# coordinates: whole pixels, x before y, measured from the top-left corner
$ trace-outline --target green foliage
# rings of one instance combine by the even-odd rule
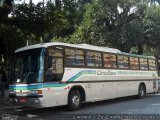
[[[100,0],[96,1],[96,0],[93,3],[85,6],[86,10],[84,14],[82,23],[81,23],[76,31],[71,37],[70,43],[85,43],[98,45],[103,46],[107,46],[117,48],[125,52],[130,52],[130,51],[132,47],[136,47],[138,49],[136,53],[142,54],[143,52],[143,46],[157,46],[157,51],[159,48],[158,44],[159,42],[159,24],[160,26],[159,21],[160,17],[159,16],[160,12],[159,9],[159,5],[155,5],[149,4],[150,0]]]
[[[69,36],[74,33],[77,27],[83,19],[84,8],[83,5],[90,2],[90,0],[77,0],[79,1],[71,0],[62,0],[62,3],[60,0],[56,0],[56,4],[50,1],[46,3],[40,3],[36,4],[36,5],[31,2],[29,4],[25,3],[19,4],[15,4],[13,9],[13,0],[4,0],[3,4],[0,7],[0,35],[1,43],[2,47],[0,52],[0,56],[4,55],[6,61],[10,60],[15,49],[24,46],[29,40],[29,44],[33,44],[41,42],[59,41],[68,42],[69,40]],[[10,17],[7,16],[9,15]]]
[[[82,43],[85,42],[83,43],[95,44],[91,41],[95,41],[93,40],[94,38],[94,33],[93,33],[95,28],[94,27],[94,23],[96,19],[96,12],[99,6],[97,5],[96,7],[96,4],[89,4],[87,5],[86,6],[86,12],[84,13],[84,17],[83,17],[84,19],[81,24],[78,28],[78,29],[71,37],[71,43]]]
[[[4,0],[0,1],[1,6],[0,4],[0,22],[5,20],[8,16],[8,15],[11,11],[13,7],[13,1],[15,0]]]
[[[72,43],[86,43],[100,46],[104,46],[113,47],[125,52],[130,52],[133,48],[137,53],[142,54],[144,49],[144,54],[148,55],[154,53],[160,54],[159,40],[160,41],[159,33],[160,35],[160,9],[159,0],[56,0],[55,3],[51,1],[44,3],[33,4],[32,2],[28,4],[27,3],[19,4],[13,6],[13,0],[5,0],[0,8],[0,40],[2,46],[4,46],[0,48],[0,55],[4,54],[4,57],[7,61],[12,58],[13,51],[18,48],[25,45],[27,40],[28,40],[30,44],[33,44],[41,42],[45,42],[56,41]]]
[[[159,5],[157,6],[153,6],[147,9],[147,10],[144,23],[146,24],[144,24],[145,30],[145,34],[144,34],[146,42],[146,44],[150,47],[154,48],[156,52],[156,54],[159,54],[160,52],[160,45],[159,47],[160,40],[160,36],[159,38],[160,32],[160,7]]]
[[[138,42],[141,38],[141,35],[143,31],[142,20],[141,18],[144,16],[144,12],[147,4],[142,2],[141,0],[120,0],[122,1],[116,0],[100,0],[86,6],[86,13],[84,13],[84,19],[83,21],[76,32],[72,37],[72,41],[77,40],[77,42],[83,42],[91,44],[102,45],[106,46],[114,47],[126,52],[129,52],[131,48],[132,47],[136,46]]]
[[[0,38],[1,42],[0,53],[1,56],[3,53],[5,61],[6,62],[10,61],[8,60],[13,60],[13,55],[14,51],[18,48],[16,47],[24,46],[25,44],[25,34],[21,32],[18,28],[14,26],[10,26],[3,24],[1,24],[0,27]]]
[[[39,3],[36,5],[33,4],[31,5],[24,3],[20,5],[17,5],[17,9],[13,12],[12,22],[13,20],[14,24],[23,30],[27,31],[29,35],[30,34],[33,33],[36,37],[41,38],[39,37],[44,37],[46,34],[51,33],[56,36],[59,36],[60,32],[67,27],[68,27],[67,21],[63,15],[64,14],[60,11],[56,10],[55,4],[48,2],[46,6],[43,5],[43,3]]]

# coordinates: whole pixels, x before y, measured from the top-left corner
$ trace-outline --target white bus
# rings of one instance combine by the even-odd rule
[[[129,96],[133,95],[137,95],[141,98],[145,97],[146,93],[151,93],[156,91],[158,87],[157,80],[158,78],[156,60],[153,56],[146,56],[124,53],[116,49],[95,46],[84,44],[69,44],[65,43],[51,42],[53,43],[48,43],[33,45],[21,48],[15,51],[16,61],[15,59],[14,75],[11,83],[9,87],[9,92],[10,100],[15,104],[31,107],[48,107],[64,105],[68,105],[71,110],[75,110],[79,109],[82,103],[87,102],[97,101],[111,99],[119,97]]]

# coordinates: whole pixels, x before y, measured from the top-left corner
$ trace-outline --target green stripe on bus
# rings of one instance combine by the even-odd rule
[[[61,84],[55,83],[57,84],[53,83],[47,83],[49,84],[45,83],[44,84],[34,85],[24,87],[26,86],[20,86],[10,87],[9,90],[32,90],[44,88],[59,87],[64,87],[68,85],[66,84]],[[73,81],[80,77],[81,76],[85,74],[96,74],[96,71],[90,70],[85,70],[87,71],[82,71],[78,73],[74,76],[65,82],[69,81]]]

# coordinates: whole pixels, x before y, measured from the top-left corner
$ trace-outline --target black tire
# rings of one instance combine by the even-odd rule
[[[78,90],[73,90],[75,91],[71,91],[69,95],[68,101],[68,105],[69,109],[73,111],[78,110],[81,106],[81,96]]]
[[[138,98],[142,99],[143,98],[146,96],[146,91],[145,86],[141,84],[140,86],[139,84],[138,94]]]

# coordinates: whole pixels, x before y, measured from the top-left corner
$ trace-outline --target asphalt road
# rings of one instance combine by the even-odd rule
[[[87,103],[83,104],[80,110],[76,111],[68,111],[67,107],[66,106],[47,108],[40,109],[26,108],[18,108],[5,110],[1,111],[1,119],[8,118],[10,118],[8,120],[18,120],[27,120],[31,119],[40,120],[93,120],[91,119],[100,120],[133,120],[137,119],[139,120],[143,118],[144,119],[151,120],[153,119],[160,120],[160,93],[158,94],[151,94],[147,95],[144,99],[138,99],[134,96],[121,98],[111,100],[107,100],[98,102]],[[114,117],[119,114],[118,118]],[[128,119],[126,115],[128,115]]]

